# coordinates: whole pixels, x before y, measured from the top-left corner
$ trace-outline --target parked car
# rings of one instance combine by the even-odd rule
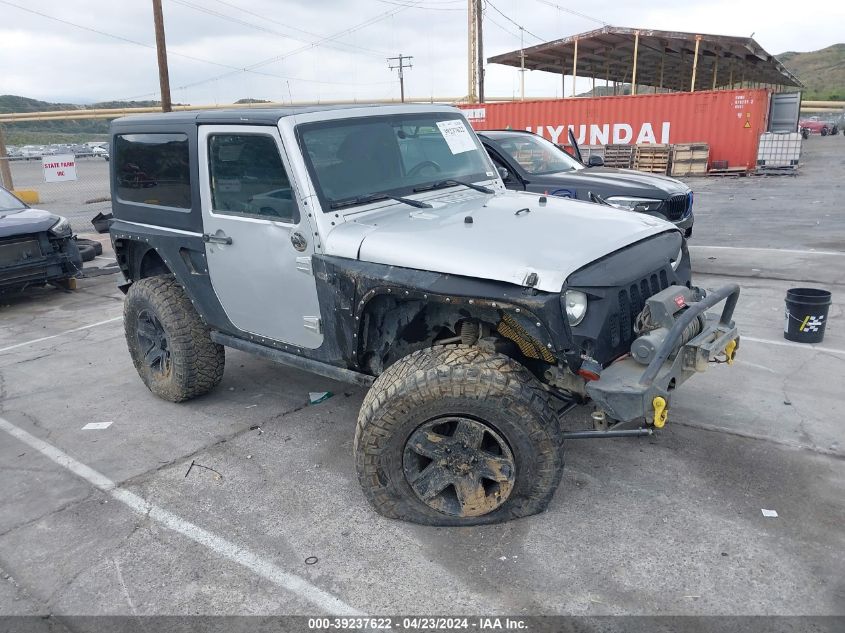
[[[43,210],[31,208],[7,190],[0,186],[0,292],[18,291],[30,286],[50,283],[68,285],[68,280],[76,276],[82,269],[82,261],[68,219]]]
[[[834,135],[838,134],[839,129],[837,124],[832,121],[823,120],[817,116],[813,116],[799,121],[799,129],[805,139],[810,133],[817,133],[823,136]]]
[[[118,119],[111,123],[113,220],[109,231],[123,276],[125,334],[130,355],[143,383],[160,398],[178,403],[205,394],[222,381],[226,346],[328,377],[369,387],[355,430],[354,451],[360,484],[374,508],[386,516],[434,525],[467,525],[502,521],[543,511],[561,479],[563,463],[560,411],[592,399],[597,434],[647,434],[663,425],[674,390],[713,360],[733,360],[739,335],[731,319],[740,289],[734,283],[708,293],[693,287],[686,242],[676,226],[658,218],[568,199],[506,189],[487,153],[460,111],[446,106],[416,105],[229,110],[144,115]],[[129,164],[145,175],[146,188],[120,178]],[[722,316],[705,313],[724,300]]]
[[[690,238],[694,222],[693,207],[693,193],[687,185],[673,178],[631,170],[604,167],[600,156],[592,155],[586,165],[546,139],[530,132],[513,130],[495,130],[478,133],[493,162],[502,172],[505,184],[509,189],[527,191],[588,201],[596,196],[618,209],[641,212],[671,221]]]

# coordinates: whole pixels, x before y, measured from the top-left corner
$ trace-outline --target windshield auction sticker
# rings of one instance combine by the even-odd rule
[[[462,121],[457,119],[442,121],[437,122],[437,126],[445,140],[452,154],[457,154],[478,149],[466,127]]]

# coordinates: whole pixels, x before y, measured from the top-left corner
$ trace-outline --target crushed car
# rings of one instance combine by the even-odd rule
[[[580,160],[580,152],[573,136],[570,140],[577,157],[572,156],[550,141],[531,132],[514,130],[492,130],[478,132],[486,150],[502,175],[506,188],[584,200],[601,201],[620,210],[641,212],[671,221],[689,238],[692,234],[694,221],[693,206],[694,196],[690,187],[671,177],[632,170],[604,167],[603,159],[597,155],[590,156],[586,165]]]
[[[43,210],[31,208],[5,188],[0,187],[0,292],[17,292],[31,286],[42,286],[48,283],[68,287],[72,285],[71,279],[75,278],[82,270],[82,259],[68,219]]]
[[[371,505],[384,516],[425,524],[456,526],[498,522],[543,511],[562,478],[564,441],[569,437],[607,437],[648,434],[665,424],[675,390],[714,360],[733,361],[740,335],[731,317],[740,291],[734,283],[706,293],[692,284],[686,240],[675,225],[647,214],[626,213],[582,201],[508,190],[462,113],[452,107],[408,105],[198,111],[125,117],[111,123],[112,242],[123,277],[125,335],[129,353],[144,385],[158,397],[177,403],[209,393],[223,379],[226,347],[332,378],[368,387],[355,428],[354,456],[360,484]],[[562,412],[591,401],[595,429],[567,432],[562,429]],[[145,173],[145,188],[121,176],[129,169]]]

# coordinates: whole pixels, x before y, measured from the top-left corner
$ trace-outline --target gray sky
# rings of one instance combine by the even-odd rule
[[[398,54],[413,55],[414,68],[406,73],[406,94],[415,97],[458,97],[466,94],[466,0],[163,0],[173,100],[185,103],[226,103],[245,97],[280,100],[399,97],[398,80],[384,58]],[[71,3],[46,0],[0,0],[0,94],[15,94],[51,101],[88,102],[126,98],[159,99],[151,0],[77,0]],[[485,11],[485,57],[520,48],[518,24],[525,28],[525,46],[552,39],[600,27],[599,22],[554,8],[561,6],[614,25],[744,36],[751,35],[770,53],[816,50],[845,40],[845,2],[828,3],[822,10],[804,12],[792,2],[777,0],[662,0],[615,2],[608,0],[495,0]],[[518,70],[489,64],[486,91],[489,96],[504,96],[518,93]],[[541,72],[526,73],[527,96],[560,96],[560,77]],[[125,41],[73,26],[68,22],[132,41]],[[589,80],[582,79],[577,90],[589,90]]]

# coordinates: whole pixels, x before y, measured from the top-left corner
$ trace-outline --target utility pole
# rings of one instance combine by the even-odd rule
[[[525,99],[525,81],[524,79],[526,70],[525,67],[524,40],[524,30],[522,26],[520,26],[520,65],[520,98],[523,102]]]
[[[172,111],[166,47],[163,16],[161,0],[152,0],[156,43],[161,96],[161,107],[163,112],[168,112]]]
[[[478,71],[477,67],[479,59],[477,47],[478,43],[477,30],[478,26],[478,22],[476,18],[476,10],[478,7],[476,0],[467,0],[468,47],[467,52],[468,53],[467,98],[468,102],[475,103],[478,101],[477,81]]]
[[[472,0],[475,2],[476,38],[477,62],[476,67],[478,91],[478,99],[480,103],[484,103],[484,76],[485,72],[484,67],[483,42],[483,23],[482,0]]]
[[[400,90],[401,102],[405,102],[404,83],[404,69],[408,68],[408,69],[412,68],[412,62],[413,56],[404,56],[400,53],[397,57],[387,58],[390,70],[397,70],[400,83]]]

